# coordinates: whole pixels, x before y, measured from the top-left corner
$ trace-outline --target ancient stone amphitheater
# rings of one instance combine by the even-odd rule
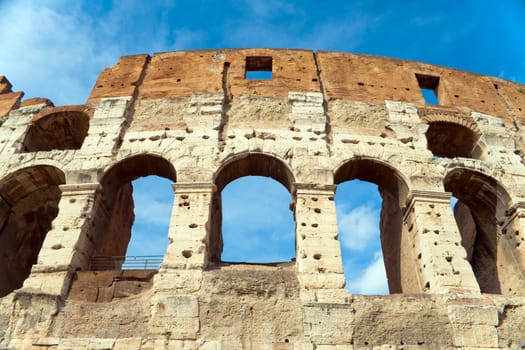
[[[21,100],[22,92],[13,92],[7,79],[0,77],[0,227],[0,349],[111,349],[292,350],[521,348],[525,343],[525,111],[525,86],[496,78],[421,63],[346,53],[299,50],[246,49],[175,52],[122,57],[117,64],[102,71],[85,105],[56,107],[44,97]],[[270,176],[290,190],[295,224],[296,260],[275,264],[230,264],[222,261],[221,191],[229,182],[246,175]],[[382,197],[381,238],[390,296],[353,295],[346,291],[333,197],[338,184],[355,178],[378,184]],[[125,255],[133,219],[132,180],[148,174],[171,179],[176,196],[171,217],[168,248],[158,270],[94,269],[97,257]],[[425,91],[435,94],[436,101],[425,100]],[[450,202],[452,196],[460,200],[453,211]]]

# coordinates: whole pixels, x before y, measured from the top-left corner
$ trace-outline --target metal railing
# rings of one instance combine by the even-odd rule
[[[163,256],[105,256],[93,257],[91,260],[90,270],[94,271],[107,270],[145,270],[149,269],[154,270],[158,270],[163,259]]]

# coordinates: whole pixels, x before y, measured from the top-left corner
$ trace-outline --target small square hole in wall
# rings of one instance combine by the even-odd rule
[[[246,56],[246,62],[245,79],[250,80],[272,80],[272,56]]]
[[[431,104],[438,105],[439,103],[438,97],[439,77],[427,75],[417,74],[416,72],[416,77],[423,96],[427,104]]]

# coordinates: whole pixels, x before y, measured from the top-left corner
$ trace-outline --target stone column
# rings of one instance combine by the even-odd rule
[[[79,268],[88,268],[90,253],[93,249],[93,242],[90,237],[91,217],[95,196],[99,183],[87,183],[85,184],[68,184],[59,186],[62,193],[59,205],[58,216],[54,219],[51,230],[47,233],[36,264],[32,268],[31,274],[24,283],[23,289],[34,289],[40,292],[66,297],[73,272]]]
[[[297,272],[302,289],[342,289],[345,283],[343,269],[340,244],[338,238],[338,231],[334,198],[336,185],[321,186],[296,183],[295,188],[296,253]]]
[[[451,194],[447,192],[419,191],[412,191],[408,199],[404,217],[404,227],[401,245],[401,281],[403,293],[418,293],[422,292],[439,293],[458,292],[480,294],[480,289],[467,258],[466,251],[461,242],[461,235],[457,227],[450,205]]]
[[[176,194],[173,207],[168,237],[169,243],[162,265],[154,280],[154,286],[155,294],[151,301],[151,319],[149,324],[150,332],[157,334],[164,334],[170,331],[172,339],[196,339],[199,328],[198,299],[197,292],[199,291],[202,277],[202,271],[208,263],[208,248],[210,244],[209,233],[209,224],[213,194],[216,188],[213,183],[177,183],[172,186]]]
[[[176,194],[172,211],[168,235],[169,243],[165,257],[161,269],[195,269],[200,270],[206,266],[207,260],[208,228],[208,222],[210,218],[210,208],[213,194],[216,188],[213,183],[181,183],[173,184],[173,188]]]
[[[501,235],[498,240],[497,255],[497,264],[499,268],[498,273],[501,293],[507,295],[523,295],[525,292],[525,202],[521,201],[513,205],[508,211],[508,215],[507,219],[502,226]]]

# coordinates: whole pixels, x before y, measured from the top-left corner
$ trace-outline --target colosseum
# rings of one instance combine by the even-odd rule
[[[227,50],[184,51],[121,57],[117,64],[102,71],[84,105],[56,106],[45,97],[22,100],[23,92],[12,92],[10,81],[0,76],[0,271],[0,349],[80,349],[279,350],[428,349],[490,349],[525,348],[525,85],[496,78],[418,62],[336,52],[278,49],[233,49]],[[295,260],[274,264],[233,264],[222,261],[221,190],[233,180],[247,175],[269,176],[285,186],[292,196],[291,208],[295,222]],[[354,178],[378,184],[382,199],[380,227],[381,241],[390,294],[381,296],[352,294],[344,289],[345,283],[334,200],[338,184]],[[101,257],[125,256],[133,219],[132,180],[152,174],[171,180],[175,194],[168,235],[169,244],[158,269],[126,270],[120,264],[99,265]],[[266,79],[252,77],[262,71]],[[459,199],[451,210],[451,197]]]

